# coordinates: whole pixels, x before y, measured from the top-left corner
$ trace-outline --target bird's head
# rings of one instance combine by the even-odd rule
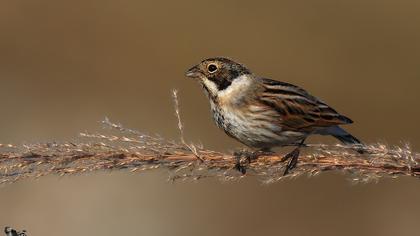
[[[215,96],[221,92],[227,89],[236,79],[240,78],[245,75],[251,75],[252,73],[245,66],[230,59],[221,57],[216,58],[212,58],[206,59],[191,68],[186,72],[186,76],[197,80],[203,85],[204,89],[208,92],[210,96]]]

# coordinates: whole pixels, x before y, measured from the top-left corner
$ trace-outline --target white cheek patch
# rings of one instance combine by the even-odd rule
[[[204,86],[206,86],[208,90],[211,94],[212,95],[217,95],[218,91],[216,84],[212,81],[208,80],[207,78],[203,78],[203,82]]]
[[[240,96],[248,89],[252,82],[250,78],[246,75],[243,75],[239,77],[235,79],[234,79],[230,86],[228,87],[224,90],[219,93],[219,97],[222,98],[226,97],[230,97],[234,96],[235,97]]]

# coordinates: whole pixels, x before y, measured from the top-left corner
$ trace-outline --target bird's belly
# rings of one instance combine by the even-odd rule
[[[233,110],[212,109],[214,120],[218,127],[222,129],[230,136],[248,146],[258,148],[267,148],[295,143],[304,137],[304,134],[300,132],[295,132],[285,131],[278,125],[265,119],[261,119],[261,114],[256,114],[240,112]]]

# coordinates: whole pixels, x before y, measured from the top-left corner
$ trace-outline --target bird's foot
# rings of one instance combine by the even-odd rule
[[[233,154],[236,159],[235,169],[242,173],[242,174],[246,174],[246,168],[242,163],[242,158],[245,158],[247,162],[248,165],[252,163],[254,160],[258,159],[258,157],[268,155],[272,155],[275,153],[268,150],[261,150],[255,151],[245,150],[241,150],[239,151],[235,151]]]
[[[282,162],[289,160],[288,161],[284,171],[283,176],[287,175],[290,171],[291,170],[296,167],[298,160],[298,158],[300,154],[300,147],[296,148],[291,152],[289,153],[281,159],[281,163]]]
[[[243,175],[247,174],[246,173],[246,167],[243,165],[241,163],[239,159],[237,159],[236,163],[234,168],[238,171]]]
[[[243,161],[241,160],[245,157],[249,165],[254,158],[253,152],[246,150],[238,150],[240,151],[235,151],[233,154],[236,160],[235,169],[242,173],[244,176],[246,173],[246,169],[245,165],[242,164]]]

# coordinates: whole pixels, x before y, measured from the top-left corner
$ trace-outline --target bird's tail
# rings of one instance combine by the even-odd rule
[[[360,140],[355,137],[342,128],[338,126],[334,126],[323,130],[318,134],[327,135],[331,135],[343,143],[343,144],[355,146],[355,150],[360,153],[364,153],[363,144]]]
[[[355,137],[352,135],[348,133],[344,135],[333,135],[335,138],[342,142],[342,143],[351,145],[356,144],[362,144],[360,140],[359,140]]]

